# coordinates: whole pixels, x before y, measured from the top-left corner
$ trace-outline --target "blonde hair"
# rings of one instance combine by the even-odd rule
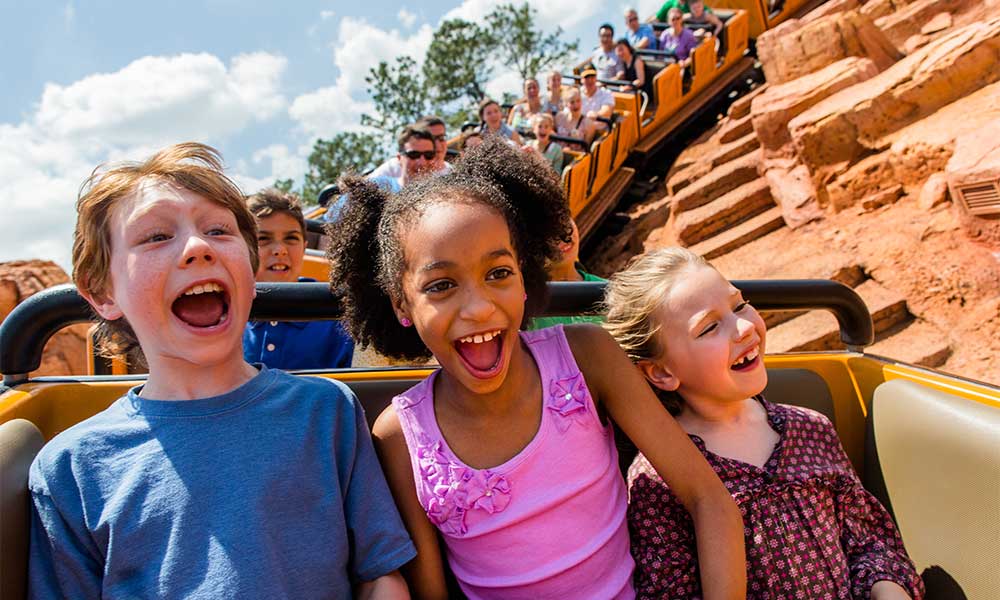
[[[662,355],[664,350],[656,339],[661,326],[655,316],[666,295],[681,275],[697,267],[712,267],[704,258],[684,248],[672,247],[652,251],[637,257],[631,261],[626,269],[612,276],[606,288],[605,301],[607,316],[605,327],[618,342],[632,360],[654,359]]]
[[[234,214],[240,232],[248,248],[250,261],[254,272],[258,266],[257,230],[254,217],[247,208],[242,192],[223,172],[223,161],[218,151],[204,144],[189,142],[166,147],[142,163],[124,163],[103,171],[100,165],[83,184],[76,204],[78,216],[72,246],[73,280],[78,289],[92,296],[102,296],[107,293],[110,281],[111,247],[110,225],[115,209],[122,200],[132,195],[144,180],[154,180],[195,193],[228,209]],[[128,355],[130,359],[142,362],[138,341],[130,326],[124,318],[109,322],[99,317],[97,346],[102,355],[109,357]]]
[[[634,258],[624,270],[612,276],[607,284],[604,303],[607,316],[604,327],[616,340],[633,362],[657,359],[667,350],[660,344],[658,335],[663,325],[655,316],[668,292],[684,274],[699,267],[714,268],[701,256],[684,248],[672,247],[652,251]],[[680,413],[683,400],[678,393],[665,391],[651,386],[668,411],[675,415]]]
[[[550,114],[542,112],[534,115],[531,119],[531,126],[534,127],[544,121],[548,123],[551,128],[555,129],[555,122],[553,117]]]

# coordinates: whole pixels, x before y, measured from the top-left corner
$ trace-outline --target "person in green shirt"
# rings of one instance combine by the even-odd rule
[[[579,260],[579,247],[580,241],[578,228],[571,219],[572,231],[571,239],[561,245],[562,257],[560,261],[549,265],[548,270],[551,281],[591,281],[606,282],[607,280],[585,271]],[[535,330],[553,326],[559,324],[565,324],[589,322],[599,323],[605,320],[604,315],[578,315],[574,316],[536,317],[532,321],[529,329]]]
[[[686,15],[692,13],[688,2],[684,0],[666,0],[659,10],[657,12],[654,19],[659,22],[666,22],[669,10],[676,7],[682,11],[682,13]],[[712,10],[706,5],[704,9],[707,14],[712,14]]]

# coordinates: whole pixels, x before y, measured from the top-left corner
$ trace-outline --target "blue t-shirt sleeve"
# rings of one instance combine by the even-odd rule
[[[354,408],[354,433],[350,436],[354,441],[351,464],[347,467],[350,477],[344,489],[344,513],[352,549],[350,568],[353,576],[361,581],[371,581],[398,569],[416,556],[416,551],[402,522],[377,459],[362,407],[353,394],[348,390],[349,397]],[[338,455],[337,459],[340,463],[346,457]]]
[[[88,532],[84,530],[84,520],[81,506],[78,514],[65,516],[49,495],[32,489],[28,585],[28,599],[99,598],[102,594],[103,561]],[[68,493],[66,497],[76,497]]]

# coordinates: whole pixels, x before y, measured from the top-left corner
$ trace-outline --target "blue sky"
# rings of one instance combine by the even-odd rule
[[[495,0],[433,0],[410,4],[377,0],[359,2],[298,0],[294,2],[211,0],[200,2],[128,2],[105,0],[59,2],[2,0],[0,79],[5,84],[0,106],[0,261],[33,258],[54,260],[68,270],[70,237],[75,217],[73,206],[79,186],[95,166],[103,162],[144,158],[163,145],[186,140],[204,141],[222,150],[231,174],[247,192],[286,176],[300,181],[313,140],[355,127],[369,104],[363,79],[369,67],[403,53],[421,57],[437,24],[445,17],[481,18],[499,2]],[[608,20],[620,29],[625,4],[586,0],[529,0],[539,10],[537,23],[548,30],[562,24],[565,40],[580,39],[582,49],[594,45],[598,24]],[[519,82],[511,73],[500,74],[488,89],[492,93],[518,90]],[[659,1],[635,2],[641,14],[651,14]]]

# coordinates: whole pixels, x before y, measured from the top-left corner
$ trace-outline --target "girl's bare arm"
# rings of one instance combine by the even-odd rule
[[[744,599],[746,591],[746,567],[742,519],[738,509],[727,490],[686,434],[655,397],[648,384],[611,336],[597,325],[581,324],[566,327],[567,338],[596,403],[602,406],[650,462],[692,516],[694,523],[703,594],[706,599]]]
[[[372,432],[373,441],[389,486],[400,514],[417,550],[416,558],[402,567],[401,571],[406,580],[413,598],[421,600],[446,599],[448,594],[441,554],[436,530],[430,522],[418,500],[408,451],[395,409],[390,405],[377,419]]]

